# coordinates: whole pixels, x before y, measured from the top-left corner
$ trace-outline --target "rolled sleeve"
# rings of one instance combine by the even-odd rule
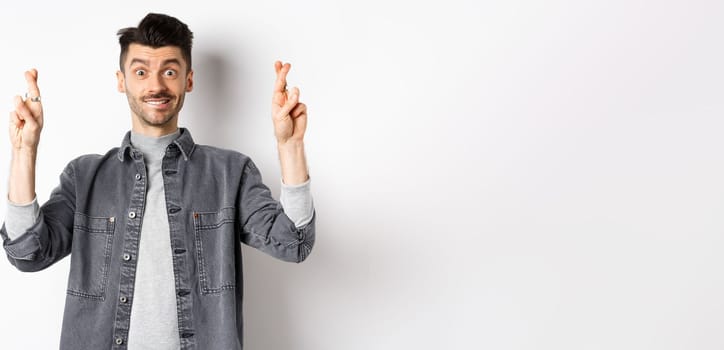
[[[280,201],[285,213],[294,223],[297,228],[301,228],[308,224],[312,220],[314,212],[313,200],[311,193],[311,179],[309,179],[305,182],[298,185],[287,185],[282,182],[281,186]]]
[[[23,208],[23,215],[29,215],[23,221],[35,215],[34,223],[21,232],[11,230],[18,230],[20,226],[8,227],[7,221],[0,230],[0,235],[3,239],[3,245],[9,260],[17,269],[27,272],[38,271],[46,268],[69,254],[71,248],[75,193],[74,177],[71,163],[60,176],[60,184],[52,192],[49,199],[37,210],[37,214],[31,213],[33,204],[28,212],[24,212],[29,208]],[[11,220],[11,225],[15,225],[20,222]]]
[[[250,159],[244,166],[244,172],[240,189],[238,209],[240,217],[241,237],[243,242],[281,260],[292,262],[300,262],[306,259],[310,253],[314,244],[315,236],[315,217],[314,212],[308,223],[299,229],[285,212],[280,203],[272,198],[269,188],[263,184],[260,172]]]
[[[37,222],[39,215],[39,206],[37,202],[37,198],[34,198],[32,202],[28,204],[16,204],[8,200],[7,203],[7,214],[5,222],[8,237],[12,240],[19,238],[22,235]]]

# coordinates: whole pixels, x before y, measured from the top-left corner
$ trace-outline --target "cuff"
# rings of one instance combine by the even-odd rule
[[[294,223],[297,228],[300,228],[308,224],[312,219],[314,212],[314,208],[311,193],[311,179],[309,179],[305,182],[297,185],[287,185],[281,182],[280,201],[285,213]]]
[[[37,196],[33,201],[27,204],[16,204],[8,200],[7,203],[7,213],[5,223],[6,230],[9,238],[13,240],[21,236],[38,221],[39,213],[39,206],[37,202]]]

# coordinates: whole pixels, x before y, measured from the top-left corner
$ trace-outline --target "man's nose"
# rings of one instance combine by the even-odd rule
[[[163,76],[160,72],[159,74],[152,74],[150,78],[149,76],[147,90],[148,88],[149,92],[156,93],[164,91],[167,89]]]

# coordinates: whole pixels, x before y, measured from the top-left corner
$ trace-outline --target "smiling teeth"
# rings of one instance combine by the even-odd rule
[[[169,102],[169,100],[162,100],[160,101],[146,101],[146,103],[153,104],[153,105],[157,105],[164,104]]]

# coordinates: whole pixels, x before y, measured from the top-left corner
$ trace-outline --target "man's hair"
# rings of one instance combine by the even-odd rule
[[[187,71],[191,70],[191,53],[193,34],[189,29],[187,25],[175,18],[164,14],[149,13],[141,21],[137,27],[131,27],[122,29],[118,31],[119,41],[121,47],[120,60],[120,69],[124,72],[124,64],[130,44],[134,43],[155,48],[167,46],[174,46],[180,48],[183,57],[187,64]]]

